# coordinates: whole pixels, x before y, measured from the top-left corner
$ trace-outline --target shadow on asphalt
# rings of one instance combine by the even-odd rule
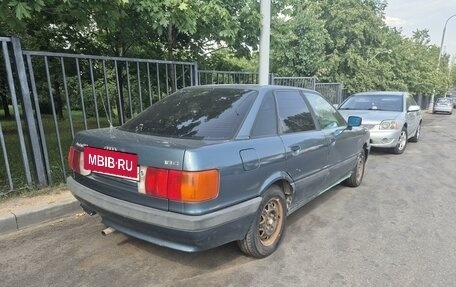
[[[246,256],[239,249],[236,242],[231,242],[226,244],[209,250],[193,253],[187,253],[152,244],[133,237],[125,237],[127,238],[118,244],[120,246],[130,244],[154,256],[158,256],[166,260],[175,261],[176,258],[179,258],[179,263],[191,267],[197,266],[200,271],[211,271],[225,268],[234,264],[241,264],[257,260]],[[325,204],[340,192],[353,189],[340,184],[318,196],[292,214],[287,219],[287,229],[286,233],[294,233],[299,229],[300,221],[311,222],[305,225],[310,228],[313,226],[312,221],[319,221],[315,218],[308,218],[309,213]],[[380,155],[389,153],[381,149],[372,153]],[[272,256],[278,253],[283,246],[279,246],[279,249]]]
[[[152,256],[157,256],[168,261],[176,262],[177,257],[179,260],[179,264],[200,270],[195,272],[199,273],[221,269],[233,265],[234,260],[238,264],[245,263],[255,259],[244,256],[239,249],[236,242],[232,242],[209,250],[192,253],[184,252],[163,247],[132,237],[125,235],[126,239],[122,241],[117,245],[121,246],[126,245],[131,245],[148,253]]]

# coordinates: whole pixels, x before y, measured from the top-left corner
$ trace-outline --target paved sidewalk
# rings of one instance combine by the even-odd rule
[[[30,226],[64,217],[72,213],[83,212],[78,202],[68,190],[63,190],[56,193],[47,194],[34,196],[35,197],[17,197],[0,203],[0,234],[3,234],[23,229]]]

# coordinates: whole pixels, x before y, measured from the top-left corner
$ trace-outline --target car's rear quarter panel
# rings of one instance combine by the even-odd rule
[[[285,170],[285,158],[284,147],[279,137],[275,136],[248,140],[236,140],[198,148],[186,150],[183,169],[191,171],[202,170],[217,168],[220,172],[220,186],[218,198],[212,200],[200,203],[184,203],[170,202],[170,210],[175,210],[187,214],[200,214],[209,213],[247,200],[260,195],[267,184],[275,179],[280,177],[280,171]],[[244,163],[240,153],[245,150],[249,150],[251,155],[256,154],[256,157],[249,157],[248,161],[244,156]]]

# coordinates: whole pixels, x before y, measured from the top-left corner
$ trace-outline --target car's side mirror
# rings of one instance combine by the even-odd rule
[[[416,105],[412,105],[408,108],[408,112],[413,112],[420,111],[421,107],[420,109],[420,106]]]
[[[347,125],[348,123],[347,129],[351,130],[353,128],[351,127],[356,127],[361,125],[362,121],[362,118],[357,116],[349,116],[348,118]]]

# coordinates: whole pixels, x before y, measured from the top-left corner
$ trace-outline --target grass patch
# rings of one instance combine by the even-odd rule
[[[64,191],[68,190],[67,186],[63,183],[59,183],[61,184],[56,184],[52,186],[40,189],[32,188],[23,188],[7,194],[2,196],[0,196],[0,203],[6,202],[7,201],[13,198],[21,197],[22,198],[30,198],[41,195],[50,194],[59,194]]]
[[[41,117],[49,160],[51,180],[51,186],[57,186],[65,181],[66,176],[70,174],[67,162],[67,157],[68,149],[73,139],[68,112],[64,110],[65,119],[55,121],[54,116],[45,114]],[[0,121],[5,139],[6,151],[8,158],[8,163],[11,173],[14,190],[7,196],[0,196],[0,198],[4,197],[15,196],[30,193],[32,194],[41,193],[41,191],[37,191],[32,187],[27,186],[24,164],[23,154],[21,149],[17,124],[11,107],[12,119],[5,119],[3,110],[0,110]],[[3,152],[0,147],[0,192],[4,193],[9,191],[9,184],[5,161]],[[71,116],[74,132],[85,130],[84,119],[81,111],[72,111]],[[24,120],[21,121],[26,145],[26,152],[31,171],[32,177],[35,179],[32,150],[27,135]],[[98,128],[97,119],[93,116],[86,119],[88,129]],[[109,125],[106,117],[99,117],[100,127],[108,127]],[[48,192],[48,189],[43,189],[42,192]]]

